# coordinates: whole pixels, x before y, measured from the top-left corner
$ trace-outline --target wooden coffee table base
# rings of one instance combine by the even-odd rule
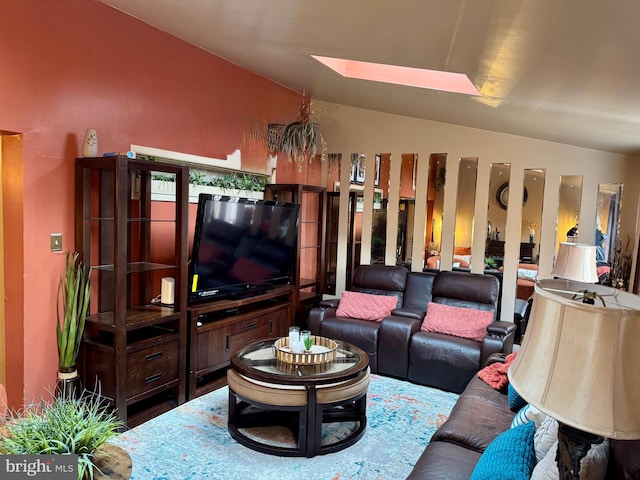
[[[264,453],[282,456],[302,456],[311,457],[341,450],[357,442],[363,436],[366,426],[366,395],[369,382],[369,370],[350,380],[327,385],[293,386],[254,381],[229,368],[227,375],[229,390],[229,413],[228,430],[235,440],[251,449]],[[289,428],[297,439],[295,447],[285,447],[263,443],[243,433],[242,429],[267,426],[283,426]],[[323,423],[356,422],[358,426],[342,440],[323,446],[321,440]]]

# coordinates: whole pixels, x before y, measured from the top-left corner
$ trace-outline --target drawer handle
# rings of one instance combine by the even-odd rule
[[[155,374],[145,378],[145,383],[147,384],[151,383],[160,379],[162,375],[162,373],[158,373],[156,374]]]
[[[150,354],[145,357],[146,361],[149,362],[157,359],[162,357],[163,353],[164,352],[158,352],[156,353]]]
[[[255,322],[254,323],[246,324],[245,327],[246,330],[252,329],[256,327],[258,325]]]

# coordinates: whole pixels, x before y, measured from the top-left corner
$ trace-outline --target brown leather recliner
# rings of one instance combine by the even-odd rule
[[[487,329],[487,334],[482,342],[441,334],[423,335],[420,329],[429,301],[493,311],[495,320],[499,290],[499,282],[494,276],[461,272],[409,272],[403,266],[365,265],[357,268],[354,275],[353,290],[368,293],[397,296],[398,305],[391,315],[378,322],[351,318],[335,317],[339,299],[323,301],[319,307],[311,310],[309,318],[309,328],[315,334],[351,343],[363,349],[369,355],[371,370],[375,372],[458,393],[462,391],[472,376],[480,369],[486,358],[493,353],[511,353],[516,326],[511,322],[494,321]]]
[[[471,274],[459,272],[441,272],[434,279],[432,291],[432,302],[446,305],[490,311],[494,313],[494,322],[487,327],[487,333],[481,342],[456,336],[438,333],[418,331],[412,335],[409,350],[408,379],[414,382],[458,393],[462,392],[468,383],[483,365],[492,353],[508,353],[512,351],[514,334],[508,335],[510,329],[515,330],[515,324],[504,325],[505,322],[495,322],[499,288],[499,281],[493,275]]]
[[[379,333],[382,323],[373,321],[342,317],[336,317],[336,311],[339,303],[338,299],[321,302],[320,307],[312,309],[309,316],[309,328],[313,334],[319,335],[336,340],[341,340],[354,345],[365,351],[369,357],[369,364],[372,372],[376,373],[378,369],[378,353]],[[355,271],[352,282],[352,291],[371,294],[395,296],[397,300],[397,305],[402,306],[404,299],[404,293],[408,271],[406,268],[398,266],[370,265],[358,267]]]

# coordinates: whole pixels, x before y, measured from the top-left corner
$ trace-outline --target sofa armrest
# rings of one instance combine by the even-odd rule
[[[420,310],[405,308],[396,308],[391,313],[392,316],[396,316],[414,319],[422,321],[427,313]]]
[[[340,300],[341,299],[335,298],[331,299],[324,299],[319,302],[318,306],[322,308],[337,308],[339,304]]]
[[[506,337],[507,336],[514,333],[516,329],[516,325],[512,322],[496,321],[487,326],[487,334],[490,336]]]
[[[383,319],[381,323],[379,331],[378,350],[378,372],[387,375],[403,379],[408,378],[409,352],[409,348],[412,335],[419,330],[422,322],[421,319],[392,315]]]
[[[483,339],[481,349],[480,365],[484,365],[491,354],[496,353],[505,353],[507,354],[512,352],[516,328],[516,325],[512,322],[497,321],[491,323],[487,328],[487,333]]]
[[[335,307],[329,305],[322,305],[326,301],[322,301],[319,307],[312,308],[309,312],[308,321],[308,328],[312,333],[314,335],[319,335],[321,334],[320,330],[322,321],[326,318],[331,318],[336,316],[337,308],[337,301]]]

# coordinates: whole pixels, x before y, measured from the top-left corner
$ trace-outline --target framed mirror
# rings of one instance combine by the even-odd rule
[[[564,175],[560,177],[556,231],[556,241],[555,250],[557,253],[560,242],[569,242],[580,243],[580,232],[579,228],[583,177],[579,175]]]
[[[508,181],[510,174],[510,163],[497,163],[491,165],[489,184],[489,192],[496,192],[496,195],[489,195],[485,250],[485,268],[490,269],[498,269],[503,266],[504,258],[504,237],[507,217],[508,201],[502,203],[501,199],[505,198],[503,185],[506,185],[506,189],[508,194]]]
[[[387,153],[385,154],[376,154],[376,159],[375,163],[376,169],[374,183],[374,199],[372,229],[371,246],[371,264],[378,263],[385,264],[387,234],[388,187],[389,183],[391,154]]]
[[[621,208],[622,191],[623,187],[623,183],[602,183],[598,187],[594,242],[596,249],[596,257],[597,265],[604,266],[613,266],[620,261],[620,256],[626,253],[627,247],[620,242],[619,235],[619,231]],[[628,284],[628,274],[625,282]],[[615,251],[619,249],[619,253]]]
[[[414,222],[415,216],[415,198],[417,159],[417,154],[411,153],[402,153],[402,157],[400,180],[400,200],[398,210],[398,227],[396,257],[396,263],[410,268],[412,259]]]
[[[454,240],[453,265],[453,269],[470,269],[472,260],[472,249],[474,224],[475,202],[477,175],[477,158],[463,158],[459,159],[458,187],[456,201],[456,210]]]
[[[440,253],[441,245],[444,199],[444,195],[446,179],[446,167],[447,162],[446,154],[431,154],[429,160],[427,198],[427,205],[425,215],[425,237],[424,241],[425,249],[425,268],[432,270],[439,270],[440,266]]]
[[[516,298],[526,301],[532,296],[538,272],[539,244],[542,234],[541,228],[545,181],[545,169],[525,169],[524,174],[523,186],[528,192],[528,201],[522,207],[520,241],[516,284],[517,282]]]
[[[541,169],[526,169],[524,172],[524,182],[523,191],[527,192],[527,202],[523,202],[522,211],[522,217],[520,245],[520,255],[519,259],[520,263],[534,264],[538,264],[539,242],[542,234],[541,229],[545,180],[545,170]]]

